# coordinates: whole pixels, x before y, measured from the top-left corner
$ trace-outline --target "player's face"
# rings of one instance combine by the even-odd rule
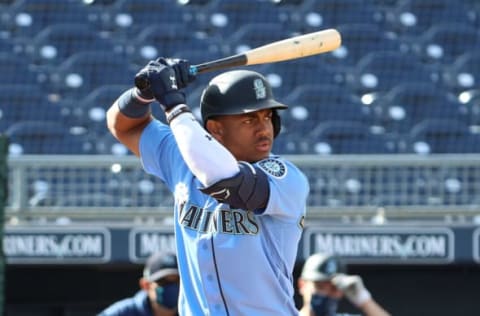
[[[268,157],[272,148],[274,136],[273,135],[272,110],[268,109],[250,113],[237,115],[227,115],[218,117],[212,120],[212,124],[207,125],[209,130],[215,138],[227,148],[238,160],[250,162],[255,162]]]
[[[334,298],[339,298],[343,296],[343,294],[340,290],[335,287],[331,281],[317,281],[313,283],[314,287],[316,293],[320,294]]]

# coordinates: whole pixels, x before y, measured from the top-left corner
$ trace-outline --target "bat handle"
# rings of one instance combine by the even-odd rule
[[[147,77],[143,74],[140,74],[136,76],[134,81],[135,85],[139,90],[142,90],[146,89],[150,87],[150,83]],[[198,68],[197,65],[191,65],[189,69],[189,73],[194,76],[201,72],[201,69]]]

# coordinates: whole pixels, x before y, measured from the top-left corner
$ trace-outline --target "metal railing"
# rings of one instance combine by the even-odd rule
[[[425,219],[448,216],[480,216],[480,155],[437,155],[423,156],[413,155],[291,156],[286,157],[298,165],[308,177],[311,188],[308,204],[308,216],[314,218],[333,219],[383,215],[390,218]],[[165,220],[171,216],[173,201],[172,195],[161,181],[143,171],[139,159],[133,156],[50,156],[49,155],[9,157],[9,196],[7,201],[6,216],[7,221],[20,222],[31,222],[62,218],[93,221],[118,220]]]

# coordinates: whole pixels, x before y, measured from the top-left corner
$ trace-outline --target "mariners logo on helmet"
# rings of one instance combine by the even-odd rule
[[[285,176],[286,174],[286,167],[283,162],[280,161],[275,159],[266,159],[264,160],[263,160],[258,163],[260,167],[268,173],[277,178],[281,178]]]
[[[266,97],[266,88],[262,80],[260,79],[255,79],[253,83],[254,85],[255,94],[257,99],[265,99]]]

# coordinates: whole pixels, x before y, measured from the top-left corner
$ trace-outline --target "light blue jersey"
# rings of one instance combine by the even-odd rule
[[[189,170],[180,153],[172,133],[169,127],[157,121],[153,121],[145,128],[140,141],[140,152],[143,166],[146,172],[162,179],[173,193],[175,197],[175,233],[179,270],[182,284],[179,301],[179,313],[183,316],[215,315],[246,316],[265,316],[299,315],[294,302],[293,269],[297,254],[297,248],[301,236],[306,208],[306,201],[309,189],[307,180],[304,174],[290,162],[274,156],[254,163],[269,176],[270,195],[267,207],[263,210],[255,213],[239,209],[233,209],[227,204],[219,203],[211,197],[198,190],[203,186]]]

